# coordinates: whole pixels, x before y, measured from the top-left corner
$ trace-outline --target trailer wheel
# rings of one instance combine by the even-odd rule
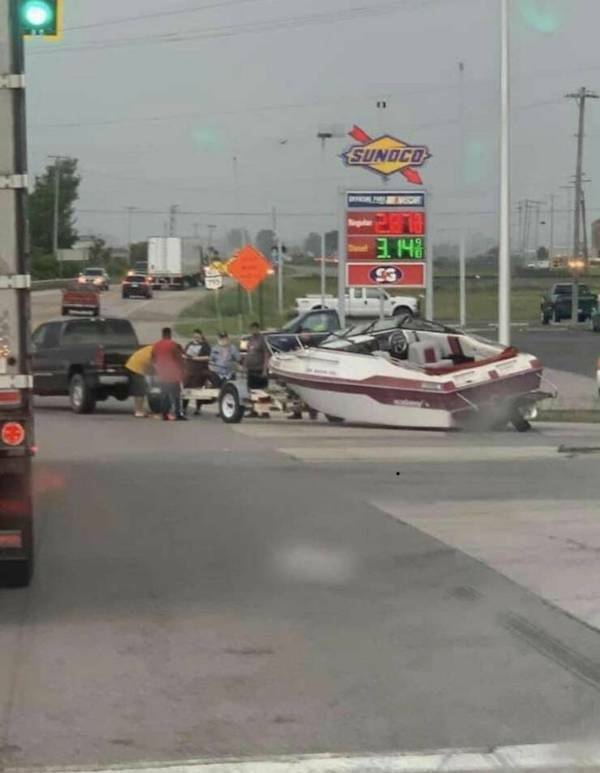
[[[230,424],[236,424],[241,422],[244,416],[245,409],[240,401],[239,394],[235,386],[228,384],[223,387],[219,399],[219,412],[223,422]]]
[[[325,416],[328,422],[333,423],[343,423],[344,419],[340,417],[325,414]]]
[[[96,405],[96,396],[92,389],[87,385],[82,374],[77,373],[72,376],[69,386],[69,393],[72,410],[78,414],[88,414],[94,412]]]

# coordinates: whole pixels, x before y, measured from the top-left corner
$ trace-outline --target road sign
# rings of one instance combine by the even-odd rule
[[[271,264],[262,253],[250,245],[246,245],[237,252],[228,263],[228,272],[246,291],[253,291],[264,281],[271,271]]]
[[[212,275],[205,273],[205,288],[209,290],[220,290],[223,286],[223,278],[220,274],[216,273]]]
[[[347,271],[346,278],[349,287],[374,286],[388,287],[399,286],[423,287],[426,274],[425,270],[427,230],[426,196],[424,192],[413,193],[404,191],[359,191],[346,193],[344,218]],[[415,262],[415,269],[410,269],[409,262]]]
[[[421,288],[425,286],[425,263],[416,261],[390,264],[374,263],[348,263],[347,268],[347,283],[349,287],[380,287],[384,288],[395,287],[414,287]]]

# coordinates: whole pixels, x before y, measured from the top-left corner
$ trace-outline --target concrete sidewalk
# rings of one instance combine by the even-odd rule
[[[545,369],[544,376],[548,383],[543,384],[543,389],[552,384],[558,391],[558,397],[541,403],[540,408],[545,412],[580,411],[596,411],[600,412],[600,398],[598,392],[598,386],[595,379],[561,370]]]

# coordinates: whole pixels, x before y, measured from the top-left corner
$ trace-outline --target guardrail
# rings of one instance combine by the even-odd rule
[[[36,280],[32,281],[31,288],[33,291],[49,289],[61,289],[65,286],[67,282],[73,280],[61,279],[52,279],[50,280]]]

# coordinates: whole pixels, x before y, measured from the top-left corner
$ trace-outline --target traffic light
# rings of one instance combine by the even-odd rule
[[[22,34],[27,37],[40,37],[54,39],[61,37],[62,33],[62,22],[63,0],[19,0],[19,17]]]

